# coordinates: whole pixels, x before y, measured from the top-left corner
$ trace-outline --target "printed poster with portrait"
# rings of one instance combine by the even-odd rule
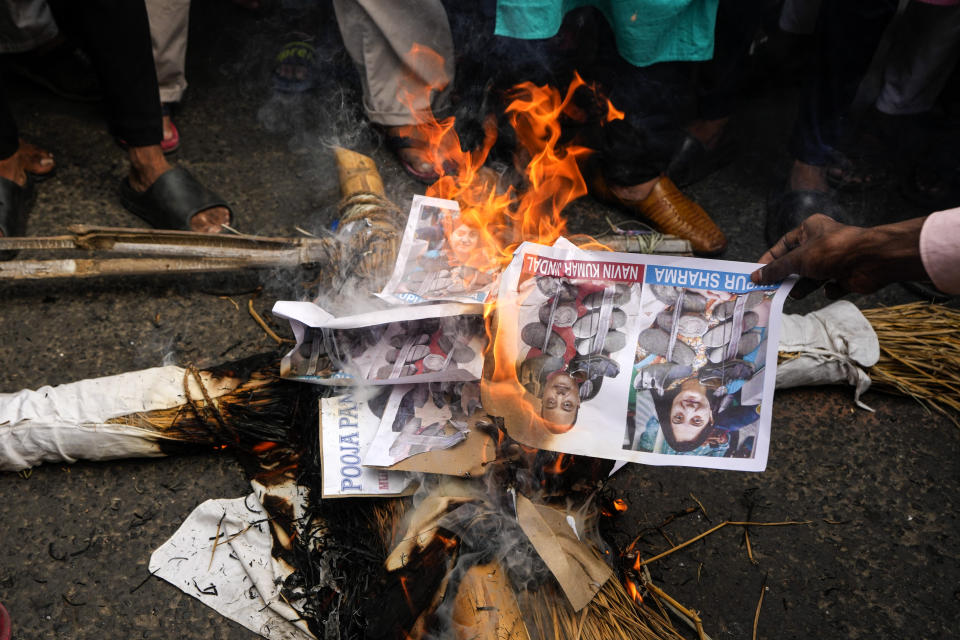
[[[297,344],[281,359],[281,376],[288,379],[335,386],[362,384],[386,385],[411,383],[479,380],[487,339],[482,305],[457,303],[413,305],[336,318],[312,302],[280,301],[273,306],[273,315],[289,319]]]
[[[573,454],[661,465],[691,466],[759,471],[766,467],[781,308],[792,281],[773,287],[755,287],[748,278],[755,264],[701,259],[585,251],[567,246],[546,247],[529,243],[521,246],[501,279],[492,358],[484,364],[483,404],[491,414],[503,417],[509,435],[531,446]]]
[[[442,301],[472,303],[488,302],[497,285],[498,263],[490,253],[490,243],[483,240],[482,225],[460,210],[458,203],[454,201],[415,195],[393,273],[379,297],[392,303],[413,304],[430,301]]]

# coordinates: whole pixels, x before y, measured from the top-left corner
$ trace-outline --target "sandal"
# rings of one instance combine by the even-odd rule
[[[282,93],[303,93],[315,87],[317,79],[317,71],[314,46],[304,34],[295,34],[295,36],[303,36],[303,39],[291,41],[285,44],[275,58],[275,64],[273,74],[273,86],[275,91]]]
[[[0,177],[0,232],[4,238],[24,235],[26,228],[26,220],[35,200],[36,190],[33,176],[27,173],[26,182],[22,187],[12,180]],[[16,256],[17,251],[0,251],[0,260],[10,260]]]
[[[233,212],[224,199],[204,186],[185,169],[181,167],[175,167],[163,173],[145,192],[135,191],[131,186],[128,179],[124,178],[120,184],[122,206],[156,228],[191,231],[190,222],[193,216],[205,210],[217,207],[224,207],[230,211],[230,225],[233,221]]]
[[[416,136],[417,130],[415,125],[387,127],[385,140],[388,148],[394,153],[401,163],[405,171],[411,176],[422,183],[431,184],[437,181],[440,177],[429,160],[429,149],[426,142]],[[402,135],[399,131],[409,131],[413,135]]]
[[[432,184],[438,180],[441,174],[437,171],[435,163],[439,160],[431,150],[430,144],[424,137],[417,125],[402,125],[398,126],[383,127],[387,147],[395,154],[408,174],[417,180],[425,184]],[[443,175],[451,175],[456,174],[458,167],[453,163],[443,159],[442,164]]]
[[[178,130],[174,122],[170,119],[171,138],[163,137],[160,144],[162,152],[165,154],[170,154],[178,150],[181,143],[181,138]],[[162,116],[168,118],[172,116],[172,105],[169,103],[162,103]]]

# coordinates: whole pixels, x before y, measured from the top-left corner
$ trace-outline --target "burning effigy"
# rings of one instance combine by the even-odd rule
[[[172,454],[185,448],[237,452],[254,489],[249,497],[205,502],[152,557],[149,570],[267,638],[678,638],[677,616],[706,638],[698,617],[657,588],[635,550],[614,548],[603,536],[603,518],[625,506],[602,490],[617,461],[759,470],[765,466],[773,385],[850,382],[861,395],[872,377],[911,383],[881,364],[881,346],[892,344],[893,333],[877,334],[891,318],[840,306],[801,318],[778,317],[786,287],[756,288],[745,277],[755,265],[609,252],[596,239],[567,237],[562,209],[586,191],[576,162],[590,151],[560,142],[556,120],[572,106],[571,95],[529,85],[517,88],[508,111],[528,160],[522,187],[502,189],[482,169],[485,150],[461,152],[450,122],[427,123],[458,166],[415,200],[408,218],[388,200],[370,159],[338,149],[344,197],[337,233],[303,245],[323,267],[306,300],[277,302],[273,313],[290,320],[296,344],[279,359],[274,354],[213,368],[167,367],[0,396],[0,466],[14,471],[47,462]]]

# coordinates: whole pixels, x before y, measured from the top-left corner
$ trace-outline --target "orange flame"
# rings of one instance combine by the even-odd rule
[[[506,113],[518,139],[517,157],[524,157],[523,186],[499,191],[496,179],[482,168],[497,138],[496,118],[490,117],[484,123],[484,140],[476,150],[463,151],[452,118],[437,119],[425,106],[433,92],[442,91],[448,82],[442,71],[444,62],[441,56],[425,47],[416,44],[411,52],[415,68],[432,71],[418,74],[420,92],[403,89],[399,98],[416,118],[417,124],[404,129],[401,134],[417,138],[426,150],[426,159],[440,178],[425,191],[428,196],[454,200],[461,206],[457,226],[464,224],[476,231],[479,241],[476,250],[460,258],[462,264],[481,270],[497,270],[509,263],[517,246],[525,240],[549,245],[566,233],[566,222],[562,212],[568,204],[587,193],[587,186],[577,164],[593,151],[579,144],[563,143],[561,117],[581,120],[584,114],[573,99],[577,90],[588,86],[577,73],[564,94],[551,87],[524,82],[508,91]],[[496,399],[490,407],[506,401],[521,406],[534,422],[541,420],[524,396],[523,387],[518,383],[515,365],[504,352],[504,345],[498,345],[492,316],[488,325],[491,337],[486,357],[494,362],[487,372]],[[605,122],[625,117],[594,86],[590,86],[598,103],[605,106]],[[441,80],[423,90],[424,77],[437,77]],[[446,221],[445,234],[453,231],[453,221]],[[604,248],[599,243],[593,242],[591,249]]]
[[[411,612],[415,610],[415,606],[409,591],[407,585],[408,576],[402,574],[399,578],[399,582],[406,601]]]
[[[262,453],[274,449],[279,445],[275,442],[268,441],[264,441],[257,444],[252,447],[252,451],[255,453]]]
[[[625,578],[625,585],[628,592],[631,597],[635,603],[639,604],[643,604],[643,598],[636,584],[629,578]]]
[[[625,500],[621,498],[617,498],[610,503],[613,508],[613,511],[610,511],[606,508],[602,509],[602,515],[610,517],[617,513],[625,513],[628,509],[628,505]]]
[[[564,453],[560,453],[552,464],[548,465],[544,470],[546,473],[553,474],[562,474],[570,467],[573,461],[573,458]]]

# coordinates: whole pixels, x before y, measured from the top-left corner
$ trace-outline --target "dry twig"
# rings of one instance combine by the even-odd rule
[[[638,559],[634,567],[639,568],[669,555],[711,534],[728,525],[739,526],[775,526],[804,525],[811,524],[811,521],[759,522],[725,521],[708,530],[649,559],[643,560]]]

